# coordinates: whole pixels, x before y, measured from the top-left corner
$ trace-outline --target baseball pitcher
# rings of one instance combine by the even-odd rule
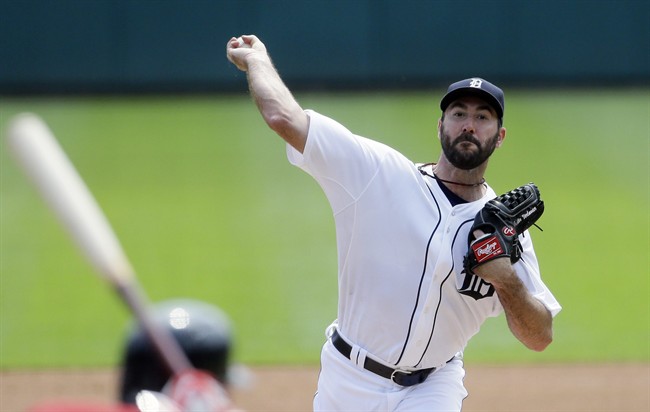
[[[552,342],[552,320],[562,307],[542,281],[529,230],[545,210],[538,188],[531,182],[500,196],[483,179],[492,152],[503,145],[507,134],[503,122],[505,104],[503,90],[482,78],[471,78],[451,84],[440,102],[441,117],[436,124],[442,152],[435,163],[417,164],[388,146],[358,135],[323,114],[301,108],[275,70],[265,46],[254,34],[228,40],[227,57],[235,66],[246,73],[252,96],[268,126],[286,141],[289,161],[312,176],[321,186],[331,206],[336,224],[339,296],[337,320],[330,325],[321,354],[321,369],[313,410],[404,411],[408,410],[459,411],[467,394],[464,384],[463,350],[486,319],[504,313],[510,330],[526,347],[541,352]]]

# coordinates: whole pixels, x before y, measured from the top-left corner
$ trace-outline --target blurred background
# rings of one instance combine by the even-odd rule
[[[467,362],[648,362],[650,358],[650,169],[650,2],[638,0],[551,1],[481,0],[441,1],[388,0],[270,1],[1,0],[0,9],[0,134],[14,114],[28,110],[44,117],[111,221],[151,301],[180,297],[200,299],[221,307],[233,320],[236,360],[252,364],[317,364],[325,328],[336,315],[336,252],[332,214],[316,182],[286,162],[283,145],[264,124],[247,94],[246,77],[225,59],[225,44],[233,36],[254,33],[265,42],[277,68],[301,104],[336,119],[357,133],[387,143],[417,162],[435,161],[439,152],[435,128],[439,116],[438,101],[449,83],[472,76],[484,77],[505,89],[508,141],[496,155],[487,178],[498,193],[531,181],[538,183],[548,208],[533,234],[545,280],[565,308],[556,321],[555,343],[541,355],[527,351],[508,333],[503,317],[489,322],[467,349]],[[119,300],[95,276],[2,145],[0,149],[0,368],[112,366],[117,364],[129,314]]]
[[[0,23],[2,39],[0,89],[5,94],[182,92],[207,93],[228,91],[241,92],[241,78],[223,57],[226,41],[232,36],[255,32],[270,45],[274,60],[291,89],[416,89],[447,85],[450,79],[478,74],[502,84],[532,87],[553,86],[611,86],[648,84],[648,4],[639,0],[577,0],[561,1],[465,0],[458,1],[388,0],[281,0],[153,1],[131,0],[4,0]]]

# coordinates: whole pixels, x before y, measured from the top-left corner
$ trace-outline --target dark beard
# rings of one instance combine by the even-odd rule
[[[471,170],[483,164],[492,154],[496,148],[499,135],[498,131],[492,138],[487,140],[485,146],[481,146],[480,141],[473,135],[469,133],[463,133],[453,140],[445,131],[441,125],[441,143],[443,152],[448,161],[456,167],[463,170]],[[462,150],[459,145],[464,142],[471,142],[479,149],[476,151]]]

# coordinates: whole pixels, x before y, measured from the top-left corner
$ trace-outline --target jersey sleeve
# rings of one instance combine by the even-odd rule
[[[287,144],[287,156],[290,163],[300,168],[312,176],[321,186],[329,200],[335,214],[356,201],[363,193],[377,173],[382,160],[391,149],[382,144],[354,134],[338,122],[311,110],[305,110],[310,118],[309,132],[303,154]]]
[[[546,307],[554,318],[561,310],[561,306],[549,289],[544,283],[541,278],[538,261],[535,253],[533,249],[533,243],[530,235],[527,230],[520,238],[521,245],[523,250],[522,257],[518,262],[513,265],[516,272],[530,293]]]

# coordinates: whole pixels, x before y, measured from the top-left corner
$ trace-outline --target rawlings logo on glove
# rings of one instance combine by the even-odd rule
[[[540,197],[539,190],[535,184],[528,183],[487,202],[483,208],[477,213],[468,237],[469,249],[464,261],[465,270],[469,273],[473,273],[473,269],[493,259],[504,257],[509,257],[513,264],[521,258],[521,246],[517,237],[535,223],[544,212],[544,204]],[[485,233],[478,238],[473,233],[478,230]]]
[[[504,253],[503,249],[498,239],[495,236],[487,235],[491,237],[485,240],[479,240],[475,242],[470,246],[479,264],[489,259],[490,260],[494,256],[499,256]]]

